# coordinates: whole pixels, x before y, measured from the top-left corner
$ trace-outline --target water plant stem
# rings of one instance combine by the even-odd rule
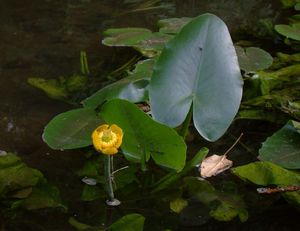
[[[192,104],[186,118],[183,123],[180,132],[179,130],[179,135],[183,137],[184,140],[186,136],[187,136],[189,127],[191,121],[192,115]]]
[[[107,193],[109,197],[109,201],[113,201],[114,199],[114,195],[112,181],[111,163],[111,157],[110,155],[106,155],[104,159],[104,166],[105,182],[105,186]]]

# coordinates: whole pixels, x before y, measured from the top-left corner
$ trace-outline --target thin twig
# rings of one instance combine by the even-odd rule
[[[225,157],[234,147],[239,141],[243,135],[243,134],[242,132],[238,138],[234,143],[224,154]]]

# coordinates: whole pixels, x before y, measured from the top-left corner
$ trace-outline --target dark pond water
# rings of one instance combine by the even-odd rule
[[[235,39],[240,38],[244,39],[246,30],[249,37],[253,33],[258,33],[259,20],[270,18],[276,19],[279,15],[277,8],[279,1],[242,0],[226,1],[214,0],[160,1],[164,3],[169,3],[174,7],[142,10],[150,1],[88,0],[0,0],[0,34],[1,38],[0,49],[0,150],[17,153],[28,165],[41,171],[51,183],[55,184],[60,189],[63,201],[68,205],[69,210],[66,214],[56,210],[46,210],[22,213],[16,217],[14,223],[4,227],[0,230],[32,230],[63,231],[74,230],[68,223],[68,219],[71,215],[83,222],[95,225],[109,222],[115,218],[130,212],[143,212],[157,221],[156,208],[151,209],[151,205],[146,205],[145,212],[143,207],[146,203],[134,206],[129,203],[115,210],[105,209],[103,201],[83,202],[79,199],[83,182],[73,173],[82,166],[84,159],[83,151],[71,151],[59,152],[51,150],[43,143],[41,136],[44,127],[52,117],[74,107],[65,103],[49,99],[45,94],[27,84],[27,78],[32,77],[55,78],[62,75],[69,76],[79,71],[79,53],[82,49],[87,52],[91,73],[101,81],[105,81],[105,74],[122,65],[126,60],[132,56],[132,51],[125,49],[118,50],[101,46],[102,30],[113,27],[130,27],[134,26],[145,27],[155,30],[155,24],[158,19],[185,16],[194,16],[208,12],[216,14],[226,22]],[[282,225],[283,230],[291,230],[296,221],[294,209],[283,204],[282,211],[271,211],[269,216],[261,218],[242,226],[235,223],[224,224],[219,222],[211,223],[204,230],[218,230],[222,227],[227,230],[242,228],[246,230],[276,230],[277,224]],[[256,148],[268,134],[265,129],[274,130],[267,124],[260,124],[264,129],[251,129],[251,123],[248,127],[248,135]],[[177,230],[200,230],[191,218],[190,224],[186,224]],[[226,139],[216,146],[204,143],[216,149],[226,143]],[[162,224],[170,222],[173,218],[170,213],[170,218],[157,222]],[[97,220],[107,212],[107,220]],[[152,227],[150,223],[145,230],[158,230]],[[240,127],[235,127],[233,133],[240,133]],[[196,228],[187,228],[194,225]]]

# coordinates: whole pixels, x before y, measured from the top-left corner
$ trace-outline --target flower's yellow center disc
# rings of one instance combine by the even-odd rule
[[[103,143],[102,145],[105,147],[110,147],[108,146],[114,145],[114,144],[117,140],[117,135],[109,129],[108,130],[104,130],[104,131],[99,133],[99,137],[100,139]]]

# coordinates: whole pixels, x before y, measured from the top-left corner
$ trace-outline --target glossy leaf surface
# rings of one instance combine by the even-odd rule
[[[300,175],[293,172],[285,169],[281,167],[270,162],[260,161],[262,162],[255,162],[245,165],[230,169],[232,172],[243,180],[247,180],[255,184],[264,186],[271,185],[287,186],[290,185],[300,185]]]
[[[185,119],[193,103],[193,116],[194,124],[199,133],[207,140],[214,141],[224,134],[229,126],[238,110],[242,94],[242,81],[236,53],[230,35],[226,26],[222,20],[215,16],[210,14],[205,14],[196,18],[189,23],[168,43],[157,61],[149,87],[149,93],[152,112],[154,119],[164,124],[174,127],[179,126]]]
[[[116,124],[121,127],[124,133],[123,142],[121,147],[124,154],[127,159],[135,161],[148,160],[150,156],[152,157],[157,164],[180,172],[184,166],[186,157],[186,146],[182,138],[172,129],[164,125],[158,123],[142,111],[135,105],[127,101],[118,99],[114,99],[104,104],[101,111],[101,116],[108,124]]]
[[[293,125],[292,122],[288,122],[285,126],[275,133],[264,142],[262,147],[259,151],[260,155],[259,154],[259,159],[266,161],[272,162],[276,164],[285,168],[292,169],[300,169],[300,135],[297,130]]]
[[[81,108],[68,111],[60,114],[53,118],[47,125],[44,130],[43,136],[43,140],[53,149],[72,149],[84,147],[88,146],[92,144],[91,135],[94,129],[104,122],[97,116],[95,111],[91,109],[87,108]]]

